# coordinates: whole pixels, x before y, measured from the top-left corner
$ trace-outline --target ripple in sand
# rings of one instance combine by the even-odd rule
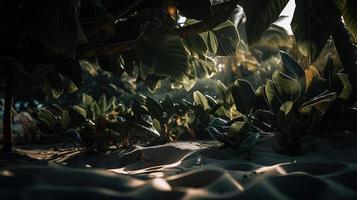
[[[173,186],[186,187],[190,187],[197,188],[204,187],[210,184],[218,179],[222,176],[223,176],[224,172],[220,170],[207,169],[202,171],[190,172],[170,177],[168,179],[169,184]]]
[[[284,196],[288,196],[292,199],[321,199],[324,195],[325,192],[329,185],[324,181],[318,178],[305,174],[292,174],[290,175],[274,177],[271,177],[266,180],[269,184],[273,185],[275,189],[281,192]]]
[[[257,167],[255,165],[246,163],[237,163],[235,164],[234,164],[227,166],[224,167],[225,169],[235,171],[251,171],[256,169]]]
[[[349,171],[351,172],[342,173],[332,176],[331,179],[343,185],[356,191],[357,191],[357,184],[356,180],[357,176],[357,171]]]
[[[346,168],[346,165],[342,163],[293,163],[289,164],[285,164],[280,166],[288,173],[297,172],[303,172],[314,175],[323,175],[332,174],[340,171]]]

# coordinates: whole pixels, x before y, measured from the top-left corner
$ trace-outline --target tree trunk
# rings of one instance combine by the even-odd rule
[[[348,104],[353,104],[357,99],[357,48],[352,42],[349,33],[345,27],[342,21],[340,21],[337,26],[332,36],[333,36],[333,40],[337,51],[341,60],[341,62],[344,68],[344,71],[349,77],[350,82],[353,88],[352,93],[348,102]]]
[[[3,147],[2,151],[5,152],[11,152],[12,150],[12,113],[13,97],[12,78],[11,73],[7,81],[5,91],[5,102],[4,109],[3,128]]]

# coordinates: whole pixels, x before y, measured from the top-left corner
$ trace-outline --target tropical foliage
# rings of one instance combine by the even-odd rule
[[[311,65],[304,70],[293,58],[282,51],[282,69],[277,71],[273,74],[272,79],[267,81],[266,85],[262,86],[255,92],[249,82],[242,80],[237,80],[233,85],[231,89],[236,108],[242,114],[241,118],[232,124],[218,118],[210,124],[212,136],[230,145],[235,141],[236,135],[241,135],[249,141],[255,141],[250,138],[255,138],[256,143],[259,137],[253,134],[259,133],[264,135],[267,132],[276,131],[275,137],[277,144],[276,148],[280,152],[293,155],[299,155],[303,153],[302,144],[305,136],[315,134],[321,127],[321,121],[331,105],[340,102],[340,107],[349,98],[352,89],[346,74],[333,70],[330,56],[326,63],[324,75],[325,79],[321,77],[317,69]],[[264,98],[264,102],[260,101]]]
[[[279,31],[270,24],[277,20],[289,0],[231,0],[227,1],[213,0],[126,0],[122,1],[108,0],[56,0],[52,2],[4,0],[0,4],[1,25],[0,30],[0,91],[4,98],[4,151],[10,151],[12,146],[11,124],[13,102],[39,100],[42,106],[35,108],[35,117],[42,133],[59,136],[71,141],[85,151],[92,152],[108,150],[113,145],[125,147],[137,142],[158,143],[190,138],[205,139],[210,137],[248,153],[260,139],[275,132],[278,151],[295,155],[303,153],[302,143],[306,135],[313,135],[317,128],[321,127],[322,121],[330,119],[334,112],[341,113],[345,112],[356,98],[355,92],[357,71],[355,49],[348,33],[352,34],[356,42],[357,28],[356,2],[352,0],[297,0],[295,13],[291,24],[297,49],[308,62],[304,68],[287,53],[281,52],[282,67],[273,74],[266,84],[254,89],[250,82],[239,78],[225,85],[221,81],[217,82],[217,96],[210,96],[201,91],[194,91],[190,102],[184,99],[176,100],[167,95],[161,101],[149,95],[143,95],[135,89],[141,83],[152,93],[159,89],[162,82],[169,80],[172,88],[190,91],[200,78],[210,78],[219,71],[215,62],[217,57],[235,55],[240,46],[244,46],[247,51],[260,48],[258,43],[267,31]],[[333,66],[332,59],[328,58],[322,74],[312,64],[319,56],[327,41],[332,37],[345,71],[338,71]],[[247,40],[242,42],[237,30],[241,20],[237,24],[232,13],[243,8],[246,19],[245,25]],[[266,74],[280,67],[276,63]]]

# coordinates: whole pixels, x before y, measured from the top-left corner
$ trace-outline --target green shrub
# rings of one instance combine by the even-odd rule
[[[259,140],[257,133],[261,135],[271,131],[276,131],[275,138],[277,150],[279,152],[292,155],[299,155],[303,153],[302,143],[306,135],[314,134],[321,126],[321,122],[329,108],[333,103],[346,101],[350,95],[352,89],[346,74],[333,70],[331,57],[327,60],[324,74],[325,78],[320,77],[319,73],[314,66],[310,66],[304,69],[288,54],[281,52],[283,66],[281,70],[275,72],[269,81],[255,92],[249,82],[242,80],[237,80],[233,85],[230,90],[237,110],[241,113],[241,118],[233,119],[231,122],[220,119],[216,119],[211,122],[209,129],[211,134],[214,138],[227,144],[239,147],[245,141],[250,141],[250,146]],[[341,102],[340,106],[344,106]]]

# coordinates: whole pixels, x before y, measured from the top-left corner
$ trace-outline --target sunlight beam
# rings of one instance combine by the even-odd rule
[[[295,6],[295,0],[290,0],[280,15],[281,16],[285,16],[287,17],[279,21],[274,23],[275,24],[284,28],[288,33],[288,34],[293,35],[293,33],[290,24],[292,20],[294,14]]]

